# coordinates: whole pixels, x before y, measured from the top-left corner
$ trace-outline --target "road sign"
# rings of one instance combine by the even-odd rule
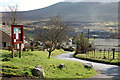
[[[12,27],[11,31],[12,29],[12,45],[22,43],[24,42],[24,35],[23,37],[24,33],[23,25],[12,25],[11,29]]]

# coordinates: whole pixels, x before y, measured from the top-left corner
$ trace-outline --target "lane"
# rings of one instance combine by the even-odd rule
[[[106,64],[93,62],[79,59],[73,57],[74,52],[69,52],[64,54],[60,54],[54,57],[58,59],[70,60],[84,63],[91,63],[92,64],[94,69],[100,72],[100,74],[94,76],[93,78],[116,78],[120,79],[120,73],[119,75],[120,71],[120,67],[115,65]]]

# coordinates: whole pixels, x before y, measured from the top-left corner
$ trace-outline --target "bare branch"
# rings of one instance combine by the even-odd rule
[[[46,24],[47,28],[44,28],[43,26],[36,29],[36,34],[37,34],[35,38],[35,40],[42,41],[44,43],[47,41],[51,42],[51,45],[48,46],[46,43],[46,45],[48,49],[47,50],[51,55],[51,52],[55,50],[57,45],[57,43],[61,43],[62,42],[67,38],[69,37],[67,37],[68,35],[69,29],[68,25],[63,22],[60,16],[53,16],[55,17],[51,17],[50,19]]]
[[[18,5],[14,5],[16,6],[8,6],[8,7],[10,11],[6,11],[6,13],[4,17],[3,18],[5,19],[3,19],[6,24],[6,25],[11,26],[9,25],[21,24],[23,20],[23,16],[18,12]]]

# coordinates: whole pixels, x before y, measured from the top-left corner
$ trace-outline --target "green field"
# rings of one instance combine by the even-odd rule
[[[36,51],[30,52],[32,51],[26,52],[22,52],[22,59],[18,58],[18,54],[19,53],[15,52],[15,58],[11,58],[11,52],[3,50],[1,50],[2,54],[2,64],[3,76],[22,76],[33,77],[32,73],[32,69],[35,68],[36,65],[41,65],[43,68],[45,72],[45,78],[86,78],[91,77],[96,74],[98,73],[93,69],[85,68],[83,64],[79,62],[72,61],[66,60],[55,59],[53,56],[63,53],[67,53],[65,51],[61,50],[55,50],[52,54],[51,58],[49,60],[48,57],[48,52],[42,51]],[[60,64],[64,64],[68,67],[67,68],[63,68],[63,69],[58,68],[58,67]]]
[[[105,54],[102,50],[102,52],[98,51],[95,51],[95,54],[94,51],[90,51],[86,54],[79,54],[75,55],[75,57],[85,59],[89,59],[94,60],[101,61],[109,63],[116,63],[116,64],[120,63],[120,53],[119,52],[115,52],[115,55],[114,56],[115,56],[113,60],[113,53],[112,51],[108,53],[106,50]]]

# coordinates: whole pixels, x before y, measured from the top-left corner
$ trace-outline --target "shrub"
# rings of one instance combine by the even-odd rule
[[[89,48],[89,44],[88,39],[85,38],[83,32],[81,32],[81,34],[76,36],[75,40],[76,44],[76,54],[81,53],[86,53],[87,49]]]

